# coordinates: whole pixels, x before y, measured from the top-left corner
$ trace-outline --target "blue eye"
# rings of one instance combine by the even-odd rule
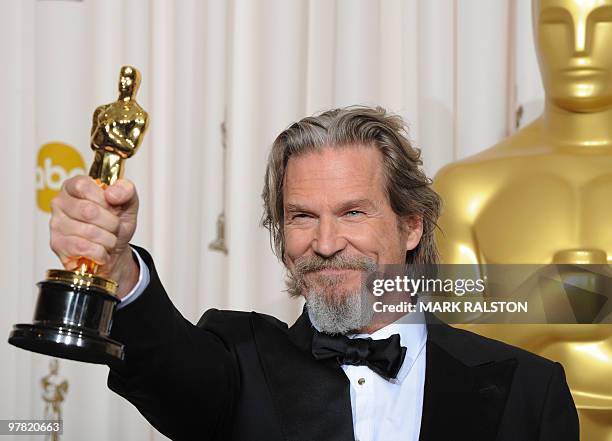
[[[365,214],[361,211],[356,210],[353,210],[346,212],[346,215],[353,217],[360,214]]]

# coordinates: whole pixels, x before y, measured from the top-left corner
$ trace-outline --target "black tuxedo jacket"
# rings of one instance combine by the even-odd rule
[[[127,346],[124,364],[111,367],[108,384],[111,389],[133,403],[152,425],[172,439],[193,440],[312,441],[354,441],[349,382],[336,360],[316,361],[311,354],[312,329],[306,312],[290,327],[273,317],[253,312],[207,310],[196,327],[181,316],[170,301],[160,282],[149,254],[138,249],[151,272],[151,282],[140,298],[116,312],[111,336]],[[420,441],[574,441],[579,439],[577,414],[560,365],[517,348],[443,324],[432,316],[427,324],[426,371]]]

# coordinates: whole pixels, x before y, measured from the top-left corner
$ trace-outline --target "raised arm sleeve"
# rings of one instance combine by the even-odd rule
[[[210,331],[195,326],[184,318],[171,302],[158,277],[151,257],[144,249],[135,247],[148,269],[150,278],[148,285],[139,296],[116,312],[110,337],[125,345],[125,359],[123,363],[112,366],[108,378],[109,388],[130,401],[155,428],[165,435],[175,440],[193,439],[195,433],[200,440],[226,440],[239,387],[239,374],[235,355],[222,337]]]

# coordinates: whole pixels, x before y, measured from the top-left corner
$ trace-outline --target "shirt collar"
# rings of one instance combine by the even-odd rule
[[[350,338],[371,338],[375,340],[387,338],[394,334],[399,334],[400,338],[400,345],[406,347],[407,351],[404,361],[396,378],[388,381],[397,384],[401,384],[412,368],[425,346],[427,338],[427,328],[422,317],[415,317],[421,313],[411,313],[403,316],[399,319],[370,334],[354,334],[346,335]]]

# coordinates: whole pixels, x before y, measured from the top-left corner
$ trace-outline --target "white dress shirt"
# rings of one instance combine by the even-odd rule
[[[405,359],[395,379],[386,380],[366,366],[341,365],[350,382],[350,393],[355,441],[418,441],[419,437],[423,402],[426,361],[426,348],[427,330],[423,320],[418,319],[414,313],[415,317],[410,316],[410,323],[405,323],[407,315],[371,334],[350,334],[349,338],[360,338],[385,339],[394,334],[400,334],[400,345],[407,348]]]
[[[135,300],[139,297],[148,285],[150,281],[150,273],[148,268],[139,254],[136,250],[132,248],[132,253],[136,256],[140,270],[139,271],[139,276],[138,280],[136,284],[128,294],[122,298],[116,309],[121,309]]]
[[[401,346],[407,347],[406,355],[396,379],[386,380],[366,366],[341,365],[350,382],[350,393],[355,441],[418,441],[420,430],[425,380],[427,331],[423,320],[412,320],[410,324],[400,322],[405,321],[403,316],[401,319],[382,328],[371,334],[357,334],[349,335],[350,338],[361,338],[384,339],[394,334],[399,334]],[[122,300],[116,308],[119,309],[132,302],[140,296],[150,281],[149,270],[137,251],[133,250],[137,257],[140,268],[139,280],[133,289]]]

